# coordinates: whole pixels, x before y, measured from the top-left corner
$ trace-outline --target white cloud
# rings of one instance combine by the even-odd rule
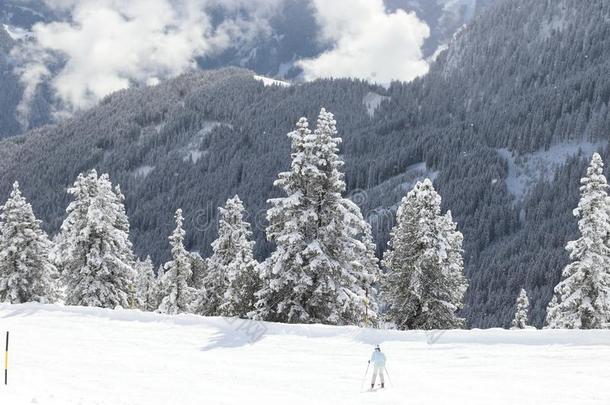
[[[217,53],[236,43],[251,40],[261,33],[268,33],[269,28],[264,22],[268,17],[264,14],[275,12],[273,5],[282,0],[57,0],[45,0],[48,6],[67,13],[71,18],[66,21],[35,25],[32,31],[34,42],[28,45],[30,55],[38,55],[29,61],[21,71],[21,79],[28,89],[35,88],[49,72],[47,68],[51,55],[54,62],[60,59],[66,63],[50,82],[60,102],[62,112],[88,108],[105,96],[115,91],[126,88],[135,83],[157,83],[161,79],[175,76],[196,67],[195,57]],[[247,20],[236,12],[237,17],[226,18],[219,27],[213,27],[208,15],[209,7],[221,8],[229,13],[244,9],[249,11]]]
[[[428,72],[428,64],[422,57],[421,47],[430,33],[429,27],[412,13],[399,10],[393,13],[387,13],[382,0],[313,0],[316,19],[322,30],[320,39],[333,45],[330,50],[314,58],[299,61],[298,65],[303,69],[306,80],[328,77],[350,77],[366,79],[378,83],[388,83],[393,80],[409,81]]]
[[[15,71],[19,77],[20,81],[23,85],[23,95],[16,109],[17,119],[21,126],[24,130],[28,128],[30,116],[30,106],[36,93],[37,87],[42,81],[51,76],[46,64],[52,62],[49,54],[43,50],[33,47],[29,47],[15,46],[11,51],[11,55],[17,62],[17,67]]]
[[[128,2],[120,1],[86,1],[78,4],[72,12],[73,21],[34,26],[34,35],[42,48],[59,52],[67,57],[66,65],[52,83],[60,98],[71,106],[77,108],[89,107],[102,97],[114,91],[129,87],[131,81],[144,81],[153,76],[169,76],[177,74],[192,66],[194,56],[205,52],[210,46],[205,40],[205,30],[209,25],[204,13],[189,14],[173,9],[165,0],[132,0]],[[185,2],[184,6],[187,10],[191,5]]]

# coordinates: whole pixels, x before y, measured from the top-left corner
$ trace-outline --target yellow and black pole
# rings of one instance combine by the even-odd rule
[[[7,385],[8,379],[8,357],[9,337],[9,333],[7,330],[6,335],[5,353],[4,360],[4,381],[5,385]]]

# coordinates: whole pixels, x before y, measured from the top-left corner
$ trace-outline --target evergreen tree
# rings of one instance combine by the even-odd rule
[[[529,300],[525,289],[521,289],[518,297],[516,303],[516,311],[515,316],[512,322],[512,329],[526,329],[528,326],[528,320]]]
[[[187,284],[192,277],[191,258],[184,246],[185,231],[183,229],[183,223],[182,210],[178,209],[175,214],[176,228],[169,238],[171,247],[172,260],[164,264],[164,274],[161,282],[162,294],[163,296],[159,307],[159,311],[167,314],[176,314],[185,312],[189,312],[194,296],[195,290]]]
[[[0,222],[0,302],[20,303],[33,301],[42,302],[52,302],[56,300],[57,294],[55,283],[57,274],[56,269],[50,258],[51,244],[47,236],[40,226],[41,221],[37,220],[30,205],[21,194],[19,184],[15,181],[10,197],[1,208]]]
[[[359,208],[352,202],[342,197],[345,187],[344,177],[340,170],[343,164],[337,153],[341,139],[337,137],[336,123],[332,114],[322,109],[319,116],[316,129],[313,133],[309,130],[307,120],[303,117],[297,124],[297,129],[288,135],[292,141],[292,157],[291,170],[280,174],[275,184],[286,192],[286,197],[270,200],[271,206],[267,214],[268,221],[267,238],[276,243],[276,251],[260,266],[264,285],[258,293],[256,317],[279,322],[316,322],[332,324],[366,324],[375,319],[377,310],[371,286],[378,274],[377,260],[374,255],[370,228],[363,218]]]
[[[157,290],[157,302],[160,306],[160,304],[165,296],[165,291],[167,291],[167,284],[165,281],[164,272],[164,268],[163,264],[158,266],[156,274]],[[158,310],[158,306],[156,309]]]
[[[351,210],[351,214],[346,217],[352,219],[351,228],[354,238],[350,244],[352,248],[345,251],[345,259],[349,266],[344,272],[345,284],[349,287],[342,290],[348,298],[342,313],[344,323],[369,327],[374,327],[378,325],[377,289],[372,286],[378,282],[380,277],[379,262],[375,254],[376,246],[373,239],[370,225],[364,220],[359,208],[349,200],[344,200],[346,208]]]
[[[455,314],[462,306],[463,298],[468,284],[463,274],[462,235],[457,229],[457,225],[453,220],[450,212],[441,216],[441,198],[436,192],[430,180],[426,179],[422,182],[418,182],[402,201],[397,213],[397,223],[391,232],[388,246],[383,259],[383,266],[388,270],[383,282],[383,289],[388,305],[388,317],[400,329],[448,329],[462,327],[465,322]]]
[[[188,284],[196,290],[201,290],[203,287],[203,281],[207,272],[207,262],[200,254],[195,252],[190,253],[192,275]]]
[[[136,288],[136,295],[139,308],[145,311],[155,311],[159,305],[159,287],[157,278],[154,272],[153,265],[151,258],[148,256],[145,261],[137,261],[136,266],[137,279]]]
[[[135,259],[129,237],[129,224],[123,203],[124,197],[119,188],[112,189],[112,185],[107,174],[98,176],[94,169],[86,174],[80,174],[73,186],[67,190],[75,199],[67,208],[67,216],[62,225],[57,248],[57,260],[66,288],[66,304],[73,305],[94,306],[112,308],[117,306],[132,307],[135,303]]]
[[[220,208],[219,237],[213,244],[213,254],[209,261],[208,275],[222,272],[226,278],[227,283],[224,287],[223,299],[217,307],[220,315],[246,317],[248,313],[254,310],[255,294],[261,285],[257,269],[258,263],[254,258],[253,253],[254,243],[251,238],[250,224],[244,220],[244,205],[237,195],[227,201],[224,208]]]
[[[608,184],[603,172],[603,161],[598,153],[593,155],[591,163],[587,170],[587,176],[581,179],[581,197],[578,207],[574,211],[574,215],[580,218],[578,225],[581,237],[568,243],[566,248],[570,253],[571,263],[563,270],[561,282],[554,289],[555,293],[547,309],[547,323],[549,328],[594,329],[606,327],[610,321],[610,199],[607,192]]]
[[[235,316],[244,317],[254,309],[255,297],[254,295],[259,286],[259,280],[256,268],[258,264],[253,257],[253,250],[254,242],[249,241],[251,237],[250,224],[244,220],[244,205],[237,195],[227,201],[224,207],[219,209],[220,216],[219,223],[218,238],[212,243],[213,255],[207,260],[206,272],[200,292],[200,298],[197,307],[197,313],[208,316]]]

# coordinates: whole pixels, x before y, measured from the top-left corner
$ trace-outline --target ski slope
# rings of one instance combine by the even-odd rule
[[[34,304],[13,305],[1,304],[0,309],[0,333],[10,329],[9,386],[0,386],[0,404],[102,405],[279,404],[486,404],[610,404],[610,331],[509,331],[496,329],[434,333],[385,331],[347,327],[284,325],[183,315],[174,317],[129,310],[114,310]],[[379,342],[388,359],[387,367],[394,386],[374,392],[360,392],[360,386],[372,345]]]

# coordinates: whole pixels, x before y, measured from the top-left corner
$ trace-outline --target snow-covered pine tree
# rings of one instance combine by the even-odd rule
[[[207,293],[212,293],[210,303],[214,303],[209,314],[228,316],[246,317],[248,313],[254,310],[255,294],[260,286],[260,280],[257,270],[258,263],[254,258],[253,252],[254,244],[251,238],[250,224],[244,220],[245,209],[239,197],[236,195],[227,201],[224,208],[220,208],[219,235],[212,245],[214,252],[208,262],[208,272],[204,282],[204,288]]]
[[[383,281],[383,290],[388,306],[388,318],[400,329],[449,329],[462,327],[465,321],[456,315],[456,311],[462,307],[464,295],[468,285],[463,273],[463,257],[462,246],[463,238],[449,212],[441,216],[441,198],[435,190],[430,180],[426,179],[422,182],[418,182],[402,201],[397,213],[397,222],[390,235],[389,243],[382,262],[387,271]]]
[[[219,219],[218,238],[212,243],[213,253],[206,263],[206,271],[200,291],[196,313],[207,316],[235,316],[244,317],[254,309],[255,298],[254,294],[259,288],[259,278],[256,269],[258,264],[253,258],[253,248],[254,242],[250,241],[251,235],[250,224],[244,220],[244,205],[237,195],[227,201],[224,207],[219,208]]]
[[[354,238],[351,248],[344,252],[346,261],[350,266],[344,271],[343,280],[345,287],[341,289],[349,299],[345,301],[345,306],[342,312],[343,323],[357,325],[365,327],[376,327],[378,323],[378,316],[377,289],[373,288],[380,278],[379,261],[375,254],[376,247],[373,239],[370,225],[363,219],[360,209],[350,201],[344,201],[346,210],[346,220],[351,221],[351,228]]]
[[[304,231],[310,222],[310,215],[306,212],[310,204],[304,194],[305,180],[303,173],[305,154],[304,141],[311,133],[306,118],[301,118],[296,125],[296,130],[287,134],[291,141],[292,159],[290,172],[281,172],[274,184],[285,192],[287,197],[268,200],[272,207],[267,212],[268,227],[266,229],[267,239],[276,243],[276,248],[270,257],[258,267],[263,280],[262,287],[257,293],[256,311],[251,314],[256,318],[284,322],[304,322],[310,317],[305,308],[312,282],[310,275],[304,266],[306,259],[302,256],[306,246]]]
[[[19,184],[15,182],[9,198],[0,209],[0,302],[20,303],[33,301],[42,302],[54,302],[57,298],[56,280],[57,276],[57,271],[50,258],[51,244],[47,236],[40,226],[41,222],[36,219],[31,206],[21,194]]]
[[[165,271],[164,270],[164,265],[162,264],[158,266],[156,274],[157,288],[157,302],[160,304],[165,296],[165,292],[168,289],[164,275]],[[158,306],[157,309],[158,311]]]
[[[296,130],[288,135],[292,141],[292,157],[291,170],[280,174],[274,184],[286,192],[286,197],[270,200],[271,206],[267,214],[268,221],[267,238],[276,243],[276,251],[259,267],[264,284],[258,294],[256,318],[282,322],[315,322],[333,324],[369,324],[375,321],[377,309],[372,285],[378,276],[378,267],[373,248],[370,228],[363,218],[359,208],[352,202],[342,197],[346,186],[340,169],[344,163],[337,155],[340,140],[337,136],[336,123],[332,114],[322,109],[318,118],[316,130],[312,134],[304,117],[299,120]]]
[[[86,174],[80,174],[73,186],[67,190],[75,199],[67,208],[67,216],[61,227],[61,232],[58,238],[57,255],[58,264],[66,289],[66,304],[71,305],[94,306],[110,308],[135,306],[135,258],[129,238],[129,224],[123,203],[125,198],[118,187],[113,190],[108,174],[98,175],[94,169]]]
[[[457,317],[456,312],[463,307],[464,297],[469,285],[468,281],[464,274],[463,243],[464,238],[462,233],[457,229],[457,223],[453,219],[452,213],[449,209],[440,219],[441,229],[439,240],[444,240],[446,244],[441,250],[442,265],[447,271],[443,285],[447,290],[441,296],[444,303],[437,312],[438,316],[437,321],[449,328],[449,327],[458,328],[465,326],[465,319]]]
[[[516,301],[516,312],[514,318],[512,322],[512,329],[526,329],[528,326],[528,320],[529,300],[527,296],[526,290],[522,288]]]
[[[554,295],[547,309],[547,324],[549,328],[586,329],[596,329],[607,327],[610,320],[610,199],[607,192],[608,184],[603,172],[603,160],[597,152],[592,158],[586,177],[581,179],[581,197],[578,207],[574,211],[574,215],[580,218],[578,224],[581,237],[568,243],[566,248],[570,253],[571,263],[562,271],[562,281],[554,288]]]
[[[139,308],[145,311],[155,311],[159,305],[159,287],[157,278],[154,272],[153,264],[149,255],[144,261],[137,260],[135,268],[137,274],[136,291],[136,295]]]
[[[206,259],[202,258],[200,254],[196,252],[190,252],[191,265],[192,275],[190,280],[188,284],[196,290],[201,290],[203,286],[203,281],[207,272],[207,263]]]
[[[169,238],[171,247],[172,260],[164,264],[164,272],[160,287],[163,288],[161,302],[159,306],[159,312],[169,314],[176,314],[190,311],[195,294],[194,288],[190,287],[187,282],[192,278],[191,259],[184,246],[185,231],[183,229],[183,221],[182,210],[178,209],[175,214],[176,228]]]

